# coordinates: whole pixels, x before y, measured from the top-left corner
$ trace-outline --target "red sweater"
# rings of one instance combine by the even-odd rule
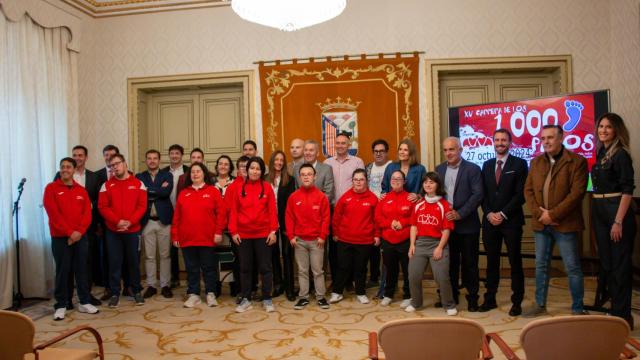
[[[442,235],[442,231],[446,229],[453,230],[454,228],[454,222],[447,220],[444,215],[450,210],[450,205],[446,200],[440,199],[439,201],[432,203],[423,200],[416,204],[411,219],[411,225],[417,227],[417,237],[430,237],[440,239]]]
[[[338,240],[343,242],[355,244],[374,244],[374,237],[379,236],[379,232],[374,223],[375,208],[378,202],[376,195],[372,192],[368,190],[362,193],[356,193],[350,188],[338,201],[335,207],[333,222],[333,231]]]
[[[407,199],[408,192],[404,191],[398,192],[394,191],[387,193],[384,199],[380,200],[376,208],[375,218],[376,224],[380,230],[383,239],[393,244],[397,244],[409,240],[410,234],[411,218],[413,210],[413,203]],[[395,230],[391,228],[391,223],[395,220],[399,221],[402,226],[402,230]]]
[[[309,189],[302,187],[291,194],[288,200],[285,215],[286,228],[289,239],[296,237],[306,240],[326,239],[329,233],[330,215],[330,207],[328,199],[325,194],[314,186]]]
[[[221,234],[226,224],[226,213],[222,198],[218,189],[214,186],[205,184],[201,189],[195,189],[191,186],[183,189],[179,194],[176,203],[171,231],[171,240],[179,242],[180,247],[201,246],[206,246],[211,247],[215,246],[214,237]]]
[[[275,196],[272,188],[270,184],[263,180],[252,182],[247,180],[243,185],[241,182],[236,190],[235,188],[230,201],[229,231],[231,235],[239,234],[241,239],[249,239],[266,238],[270,232],[274,232],[278,230],[278,222]]]
[[[92,214],[91,203],[87,192],[84,187],[75,182],[70,186],[64,184],[60,178],[46,186],[44,193],[43,204],[49,218],[49,223],[50,233],[52,237],[69,237],[75,230],[84,235],[92,221]]]
[[[126,233],[135,233],[141,231],[141,226],[140,222],[147,209],[147,194],[145,185],[130,173],[127,178],[123,180],[118,180],[115,176],[108,180],[102,185],[99,195],[98,208],[105,221],[107,228],[113,232]],[[132,222],[127,231],[118,231],[117,225],[120,220],[126,220]]]

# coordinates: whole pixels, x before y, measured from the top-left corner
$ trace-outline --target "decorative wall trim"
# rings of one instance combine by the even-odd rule
[[[230,1],[224,0],[121,0],[107,1],[85,0],[62,0],[89,15],[95,18],[129,15],[168,11],[209,7],[230,6]]]
[[[66,48],[76,52],[80,51],[81,26],[82,19],[78,16],[47,1],[41,0],[0,0],[0,9],[8,20],[14,22],[19,22],[26,14],[39,25],[45,28],[51,28],[64,27],[68,29],[71,35],[71,39]]]
[[[181,89],[197,87],[209,87],[224,84],[235,84],[242,83],[244,100],[243,98],[245,119],[246,133],[255,139],[255,86],[254,79],[255,75],[253,70],[242,71],[207,73],[128,78],[127,82],[127,86],[129,150],[129,159],[139,159],[139,130],[138,107],[140,92],[145,92],[163,90]]]
[[[440,121],[440,101],[439,97],[440,91],[440,74],[445,72],[449,74],[459,72],[467,72],[493,70],[520,70],[524,71],[536,69],[558,70],[560,74],[560,93],[569,93],[573,91],[572,67],[572,59],[570,55],[506,57],[434,59],[427,59],[425,68],[426,74],[426,88],[427,92],[426,101],[426,139],[434,139],[432,144],[427,143],[427,159],[423,159],[426,163],[427,168],[433,168],[442,161],[440,134],[440,129],[442,125]]]

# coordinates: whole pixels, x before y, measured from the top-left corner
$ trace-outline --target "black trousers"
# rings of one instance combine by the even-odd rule
[[[288,238],[283,232],[279,231],[278,241],[280,242],[282,253],[282,273],[283,277],[280,284],[285,285],[284,286],[285,292],[288,295],[294,295],[294,265],[293,267],[294,259],[294,249],[292,248]],[[274,284],[279,284],[277,280],[276,270],[274,266]]]
[[[614,198],[592,199],[592,221],[597,241],[601,267],[600,278],[607,286],[611,299],[611,314],[620,317],[627,319],[631,318],[632,282],[632,256],[634,244],[634,239],[637,229],[633,211],[630,207],[623,220],[622,227],[622,238],[617,242],[612,241],[610,233],[621,198],[617,197]]]
[[[51,247],[56,267],[54,296],[56,301],[54,308],[63,308],[70,304],[69,289],[73,292],[73,282],[74,274],[76,278],[79,301],[82,304],[88,304],[90,299],[89,294],[89,283],[87,276],[86,268],[88,252],[88,242],[85,235],[79,241],[71,245],[68,245],[68,237],[52,237]]]
[[[338,241],[336,244],[338,268],[337,271],[337,277],[333,284],[333,288],[332,292],[342,294],[350,273],[353,273],[353,277],[355,281],[355,285],[356,295],[366,295],[366,281],[367,265],[373,245],[365,244],[354,244]]]
[[[256,239],[243,239],[238,246],[240,264],[241,282],[241,294],[243,298],[250,299],[252,288],[252,280],[254,268],[254,261],[257,263],[258,271],[262,277],[262,295],[264,300],[271,299],[273,281],[272,264],[271,260],[272,256],[272,251],[271,246],[267,245],[266,238],[260,238]]]
[[[382,256],[384,264],[386,268],[386,275],[384,292],[384,296],[392,299],[397,286],[400,268],[401,269],[404,277],[403,284],[403,299],[407,299],[411,298],[409,283],[408,262],[409,264],[408,251],[410,246],[410,242],[407,238],[407,240],[397,244],[388,243],[385,239],[381,240]],[[374,247],[373,252],[379,251],[378,247]]]
[[[369,260],[369,266],[370,280],[373,282],[377,282],[380,278],[381,251],[381,247],[374,247],[371,252]]]
[[[500,279],[500,263],[502,246],[503,240],[506,246],[511,270],[511,289],[512,291],[511,300],[513,304],[521,304],[524,296],[524,274],[522,264],[521,243],[523,231],[521,226],[510,227],[496,226],[486,223],[483,227],[483,241],[485,250],[487,254],[487,268],[485,302],[495,303]]]
[[[171,270],[171,280],[174,281],[178,281],[179,279],[179,249],[172,244],[170,248]],[[184,253],[183,256],[184,258]]]
[[[204,280],[205,288],[205,293],[215,293],[217,284],[219,280],[218,263],[218,256],[213,247],[199,246],[183,247],[182,250],[187,276],[188,285],[187,290],[187,294],[194,294],[199,296],[201,291],[200,283],[201,273]]]
[[[457,299],[459,295],[459,283],[458,281],[460,274],[461,269],[462,271],[463,284],[468,293],[466,297],[468,301],[477,301],[479,288],[479,271],[478,267],[479,255],[479,233],[463,234],[452,231],[448,242],[450,251],[450,277],[454,299]]]

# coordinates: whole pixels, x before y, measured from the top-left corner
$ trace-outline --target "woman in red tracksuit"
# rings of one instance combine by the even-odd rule
[[[252,271],[255,257],[262,279],[262,286],[263,306],[267,312],[275,311],[271,298],[273,283],[271,256],[272,252],[271,246],[276,242],[276,232],[278,228],[278,220],[275,197],[272,186],[262,179],[266,169],[264,162],[260,157],[251,157],[247,163],[247,178],[230,201],[229,231],[232,236],[232,240],[238,245],[240,261],[241,281],[241,293],[242,299],[235,312],[243,312],[252,308],[250,299],[252,284]]]
[[[206,301],[208,306],[214,306],[218,305],[215,293],[215,289],[218,279],[218,259],[213,247],[222,242],[222,232],[225,226],[226,214],[220,191],[215,187],[210,177],[205,175],[209,173],[205,165],[198,163],[193,163],[189,170],[184,189],[180,192],[176,204],[171,231],[172,240],[176,246],[182,249],[188,279],[187,298],[184,304],[186,308],[191,308],[201,303],[200,296],[200,273],[202,272],[205,284]]]
[[[381,232],[381,246],[384,266],[387,270],[385,282],[384,296],[379,305],[388,306],[392,301],[397,284],[399,272],[398,267],[402,269],[404,279],[403,286],[403,301],[399,307],[406,308],[410,303],[411,295],[409,285],[408,266],[409,260],[408,255],[410,240],[411,217],[413,209],[413,204],[408,198],[409,193],[404,190],[405,176],[402,171],[398,170],[391,173],[390,182],[391,191],[377,204],[375,218],[376,224]]]
[[[333,224],[334,239],[337,243],[338,269],[329,303],[337,303],[343,299],[342,293],[349,274],[353,271],[355,283],[355,288],[358,301],[363,304],[370,303],[365,291],[367,262],[373,245],[379,245],[378,230],[374,223],[375,210],[378,200],[375,194],[368,190],[366,169],[356,169],[352,176],[352,188],[345,193],[337,202],[334,213]]]
[[[87,273],[88,243],[86,232],[92,220],[91,203],[87,191],[72,179],[77,163],[71,158],[65,158],[60,161],[60,178],[45,187],[43,203],[49,219],[49,225],[52,241],[51,245],[56,267],[55,285],[54,294],[56,302],[54,320],[64,320],[67,305],[70,304],[69,293],[69,287],[73,285],[69,281],[71,273],[75,274],[78,296],[80,304],[77,309],[81,312],[94,314],[99,311],[90,302],[90,291],[86,277]]]

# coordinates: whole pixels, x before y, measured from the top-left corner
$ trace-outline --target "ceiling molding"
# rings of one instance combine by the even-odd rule
[[[226,6],[230,6],[230,0],[62,0],[89,15],[95,18],[131,15],[156,12],[180,10],[211,7]]]

